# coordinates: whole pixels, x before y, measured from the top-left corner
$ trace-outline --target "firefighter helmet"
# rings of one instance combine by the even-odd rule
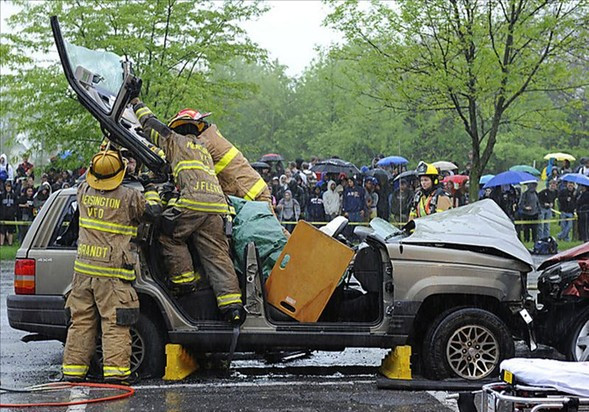
[[[93,156],[89,170],[86,178],[89,185],[95,189],[108,191],[116,189],[121,183],[125,175],[126,166],[126,162],[119,151],[111,150],[102,151]]]
[[[199,111],[188,108],[186,108],[177,113],[168,123],[168,126],[172,129],[185,124],[191,124],[196,125],[204,118],[212,114],[210,113],[200,113]]]
[[[427,176],[431,178],[434,185],[438,184],[439,182],[438,178],[439,176],[439,172],[436,167],[432,164],[429,164],[425,162],[421,161],[418,165],[416,170],[417,174],[419,177],[423,176]]]

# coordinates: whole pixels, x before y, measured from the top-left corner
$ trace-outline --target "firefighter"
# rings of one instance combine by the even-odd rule
[[[181,134],[193,134],[202,139],[214,162],[214,169],[224,193],[249,200],[264,201],[271,203],[271,196],[266,183],[256,170],[252,168],[248,161],[238,149],[230,142],[224,138],[215,124],[208,124],[204,119],[212,113],[201,113],[192,109],[184,109],[177,113],[168,124],[171,129]]]
[[[439,178],[439,173],[436,167],[423,161],[418,164],[417,173],[420,180],[420,187],[416,192],[413,199],[409,220],[444,211],[451,208],[452,204],[449,196],[440,185]]]
[[[81,381],[85,379],[94,350],[99,324],[102,332],[103,374],[105,381],[120,384],[130,384],[137,376],[131,376],[130,366],[131,346],[130,326],[137,321],[139,314],[139,302],[137,294],[131,283],[135,278],[135,259],[130,247],[130,241],[137,233],[137,225],[142,220],[155,218],[162,210],[156,190],[146,189],[145,197],[137,190],[121,185],[127,166],[119,151],[107,150],[100,152],[93,157],[86,179],[77,189],[77,199],[79,219],[78,245],[71,290],[66,302],[66,309],[69,313],[71,322],[67,335],[62,368],[65,381]]]
[[[173,207],[168,207],[162,216],[162,233],[160,238],[169,273],[172,290],[177,296],[192,293],[200,280],[195,272],[187,241],[191,240],[198,251],[201,262],[217,298],[217,304],[225,319],[235,324],[241,323],[244,318],[239,283],[230,257],[228,240],[224,230],[223,216],[228,214],[229,209],[222,189],[217,178],[214,165],[210,154],[201,140],[191,133],[182,134],[174,131],[157,119],[150,110],[135,96],[131,102],[145,134],[150,137],[153,143],[162,148],[167,159],[171,164],[172,172],[180,194]]]

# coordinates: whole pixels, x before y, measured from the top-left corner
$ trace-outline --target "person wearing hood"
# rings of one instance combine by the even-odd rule
[[[537,221],[538,219],[541,207],[536,189],[538,184],[534,182],[527,185],[528,189],[522,193],[518,205],[523,221]],[[538,226],[535,222],[534,224],[524,224],[522,228],[523,232],[524,241],[529,242],[530,240],[534,242],[537,240],[537,232]],[[530,231],[531,233],[531,240],[530,237]]]
[[[408,221],[411,205],[414,195],[413,191],[405,179],[400,179],[399,186],[390,196],[390,205],[391,215],[394,221],[403,223]]]
[[[51,187],[49,183],[45,182],[40,187],[34,197],[33,206],[35,213],[38,213],[47,200],[51,194]]]
[[[439,172],[432,164],[428,164],[424,162],[420,162],[416,170],[419,177],[420,187],[415,193],[409,218],[410,220],[450,209],[452,205],[451,199],[440,185],[439,178]]]
[[[340,194],[336,190],[336,184],[334,180],[330,180],[327,185],[327,189],[322,195],[325,214],[328,222],[332,220],[340,214],[341,208],[341,201]]]
[[[0,180],[2,184],[8,180],[13,181],[14,181],[14,170],[12,166],[8,163],[8,159],[6,153],[5,155],[4,153],[0,155]]]
[[[15,222],[17,218],[18,208],[18,201],[17,194],[14,192],[11,180],[7,180],[4,184],[4,191],[0,196],[0,200],[1,204],[0,209],[0,220]],[[16,226],[13,224],[4,224],[0,226],[0,246],[4,245],[5,239],[8,245],[12,247],[14,234],[16,231]]]
[[[308,220],[311,222],[325,222],[325,212],[323,199],[321,191],[321,187],[318,185],[313,186],[313,191],[308,201],[307,206],[307,211],[306,215]],[[319,226],[316,223],[315,226]]]
[[[284,192],[284,197],[279,201],[276,207],[276,211],[278,212],[278,217],[281,222],[297,222],[300,216],[301,210],[300,206],[297,200],[293,198],[292,193],[289,189]],[[286,230],[291,234],[294,229],[295,225],[294,223],[290,223],[285,225]]]

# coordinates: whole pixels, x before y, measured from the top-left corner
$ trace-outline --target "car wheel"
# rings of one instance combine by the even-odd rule
[[[446,311],[436,318],[426,333],[422,353],[422,369],[428,378],[443,379],[447,377],[456,377],[468,380],[478,380],[497,375],[499,371],[499,365],[502,360],[513,356],[515,351],[513,339],[506,326],[497,316],[485,310],[470,308],[464,308]]]
[[[145,314],[141,313],[137,322],[130,328],[131,336],[131,345],[132,349],[131,358],[131,373],[137,372],[142,377],[155,377],[159,378],[163,375],[165,366],[165,343],[164,336],[159,330],[154,322]],[[92,361],[90,374],[99,377],[102,373],[103,360],[101,342],[99,337],[97,344],[95,354]]]
[[[581,313],[572,330],[573,331],[569,339],[567,358],[570,360],[579,362],[584,361],[589,361],[589,308]]]

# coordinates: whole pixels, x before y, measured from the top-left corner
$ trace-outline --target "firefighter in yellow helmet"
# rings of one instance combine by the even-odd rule
[[[130,368],[131,345],[130,326],[137,321],[139,314],[139,302],[137,294],[131,283],[135,278],[135,258],[130,247],[130,241],[136,235],[139,221],[153,219],[162,211],[156,190],[146,189],[145,198],[139,190],[121,185],[126,172],[126,162],[118,151],[104,150],[93,157],[85,182],[78,187],[77,198],[79,221],[78,244],[71,290],[66,302],[66,310],[70,313],[71,322],[67,335],[62,368],[65,381],[83,381],[89,368],[99,327],[102,332],[103,375],[106,382],[127,384],[134,380]]]
[[[420,187],[416,192],[412,204],[411,211],[409,217],[410,220],[450,209],[453,206],[449,196],[440,185],[439,178],[439,173],[436,167],[431,164],[426,163],[422,161],[418,165],[416,170],[420,181]]]
[[[156,118],[150,110],[135,96],[131,102],[145,134],[151,138],[152,142],[163,149],[167,160],[171,165],[173,175],[180,194],[173,207],[168,207],[162,216],[162,233],[160,239],[169,272],[172,289],[176,295],[188,294],[196,288],[199,275],[195,272],[187,241],[192,241],[199,253],[200,260],[217,298],[217,304],[225,319],[237,325],[243,321],[244,315],[238,279],[230,256],[228,240],[224,230],[223,216],[229,211],[225,196],[217,178],[212,158],[203,141],[193,133],[199,133],[192,129],[181,133],[174,131]]]

